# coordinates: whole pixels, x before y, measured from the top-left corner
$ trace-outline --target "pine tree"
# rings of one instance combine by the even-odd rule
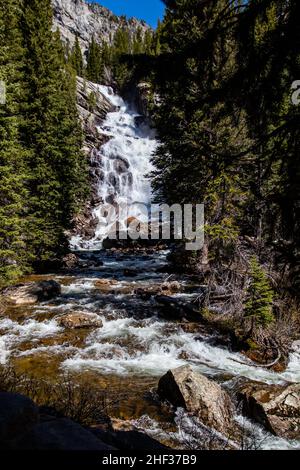
[[[23,79],[24,53],[19,29],[20,11],[20,0],[0,0],[0,79],[6,86],[6,102],[0,105],[0,286],[16,279],[28,265],[29,254],[26,249],[26,215],[28,200],[28,194],[25,188],[25,183],[27,179],[26,164],[26,154],[21,144],[20,133],[21,118],[20,113],[20,104],[24,98]]]
[[[87,60],[86,75],[87,79],[95,83],[100,83],[103,75],[102,50],[100,46],[95,40],[92,36],[92,40],[88,50]]]
[[[119,57],[123,55],[130,54],[132,53],[132,40],[130,32],[127,28],[123,27],[123,28],[118,29],[115,34],[113,44],[114,52],[115,57]]]
[[[75,44],[74,44],[70,60],[73,67],[79,77],[83,77],[83,73],[84,67],[82,54],[80,45],[78,35],[76,35]]]
[[[267,277],[266,274],[259,264],[257,258],[253,257],[250,264],[250,284],[247,290],[247,300],[245,304],[244,312],[245,318],[251,318],[252,322],[252,332],[258,326],[266,327],[267,326],[274,321],[272,310],[273,298],[274,294]]]
[[[160,55],[161,51],[161,38],[162,30],[163,26],[161,21],[159,19],[158,22],[156,30],[152,38],[152,46],[153,54],[156,55]]]
[[[55,258],[64,252],[66,243],[64,232],[68,225],[75,207],[75,201],[82,192],[84,172],[84,160],[80,150],[82,139],[75,101],[75,77],[62,60],[62,46],[58,33],[52,34],[52,15],[51,0],[24,0],[24,11],[22,29],[26,51],[26,66],[25,70],[28,90],[27,101],[24,111],[23,141],[30,152],[30,184],[28,188],[30,192],[29,211],[31,236],[29,242],[30,249],[34,252],[36,262],[46,262]]]
[[[202,2],[198,0],[183,0],[170,3],[163,25],[159,25],[159,39],[163,53],[159,57],[159,63],[157,86],[162,101],[156,112],[156,123],[161,144],[153,160],[156,170],[153,174],[153,186],[157,195],[157,199],[172,203],[176,200],[181,203],[206,203],[206,218],[208,231],[220,243],[236,237],[239,231],[238,222],[244,189],[242,185],[244,172],[241,159],[237,157],[250,143],[247,129],[245,113],[232,103],[228,98],[227,82],[234,76],[237,64],[237,47],[233,27],[234,9],[229,6],[227,0],[219,0],[215,2]],[[240,164],[241,174],[237,175],[236,170]]]
[[[154,45],[155,39],[154,40],[155,32],[154,34],[151,30],[147,30],[144,35],[143,46],[143,53],[150,56],[151,55],[155,55],[156,53],[156,45]]]
[[[144,48],[143,37],[141,28],[138,28],[138,29],[134,36],[133,41],[133,46],[132,50],[134,55],[140,54],[144,52]]]
[[[133,47],[132,38],[129,30],[125,27],[118,29],[114,37],[114,41],[112,47],[112,65],[113,75],[117,83],[120,90],[122,91],[130,81],[132,74],[132,67],[128,64],[126,59],[131,55],[133,51]]]

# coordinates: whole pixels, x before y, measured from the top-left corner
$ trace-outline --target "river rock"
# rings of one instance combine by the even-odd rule
[[[101,319],[95,314],[87,312],[78,312],[74,313],[70,313],[58,318],[57,321],[60,325],[66,328],[75,329],[101,327],[103,326]]]
[[[134,293],[139,297],[144,300],[148,300],[153,296],[159,295],[161,293],[161,289],[160,286],[150,286],[152,287],[144,288],[139,288],[135,289]]]
[[[63,418],[44,422],[36,425],[28,432],[14,441],[11,447],[20,450],[44,450],[67,451],[95,451],[114,450],[114,448],[98,439],[92,433],[73,421]]]
[[[27,397],[17,394],[1,392],[0,395],[0,442],[7,441],[24,432],[29,431],[32,426],[38,423],[39,415],[37,406]]]
[[[53,280],[48,281],[32,282],[18,285],[10,287],[4,290],[1,294],[5,301],[9,303],[17,306],[32,305],[37,303],[37,302],[49,300],[61,294],[61,288],[60,284]]]
[[[196,373],[190,366],[183,366],[176,369],[170,370],[160,379],[158,387],[158,395],[163,399],[167,400],[176,407],[181,407],[195,415],[206,425],[224,434],[231,431],[233,412],[233,407],[229,395],[216,383],[208,379],[200,373]]]
[[[113,292],[115,288],[115,286],[119,283],[115,280],[111,279],[99,279],[94,284],[96,289],[105,294],[106,293]]]
[[[173,282],[165,282],[161,285],[157,285],[144,288],[138,288],[135,290],[135,294],[141,298],[145,300],[149,300],[152,296],[167,295],[171,295],[175,293],[180,292],[181,288],[181,287],[180,283],[176,281],[171,281]]]
[[[78,266],[79,262],[79,260],[77,256],[73,253],[68,253],[63,259],[63,267],[68,269],[72,269]]]
[[[242,406],[242,410],[244,414],[260,423],[271,433],[280,437],[291,439],[300,439],[300,384],[293,384],[286,386],[269,385],[258,382],[248,382],[239,389],[237,395],[238,399]]]
[[[161,286],[161,291],[162,291],[164,295],[168,295],[182,291],[181,290],[181,286],[179,282],[177,281],[173,281],[169,282],[164,282]]]

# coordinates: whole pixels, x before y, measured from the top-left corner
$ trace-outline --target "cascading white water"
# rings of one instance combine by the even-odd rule
[[[128,218],[133,217],[144,223],[143,214],[136,203],[150,204],[151,198],[151,184],[147,176],[152,169],[150,158],[158,145],[155,136],[155,131],[149,127],[135,109],[131,108],[121,97],[115,94],[111,88],[98,85],[99,92],[106,97],[117,110],[108,114],[103,124],[99,129],[101,133],[109,138],[108,142],[102,146],[100,150],[94,150],[91,159],[91,164],[98,182],[99,205],[93,209],[93,217],[98,219],[98,223],[94,238],[90,240],[84,240],[77,236],[71,239],[71,248],[75,250],[82,249],[94,250],[101,249],[103,239],[107,237],[116,222],[116,217],[108,218],[104,209],[106,204],[110,204],[128,208],[125,219],[118,219],[120,230],[126,230],[126,222]]]

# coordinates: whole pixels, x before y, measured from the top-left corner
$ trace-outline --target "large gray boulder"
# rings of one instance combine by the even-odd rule
[[[242,386],[238,391],[237,396],[242,406],[242,410],[244,414],[260,423],[271,433],[280,437],[291,439],[300,439],[300,384],[293,384],[286,386],[269,385],[257,382],[249,382]]]
[[[170,370],[160,379],[158,387],[158,394],[160,398],[167,400],[176,407],[181,407],[195,415],[206,425],[222,433],[227,434],[230,430],[232,425],[233,411],[233,407],[229,395],[216,383],[208,379],[201,374],[196,372],[189,366],[183,366],[176,369]]]
[[[73,451],[96,451],[113,450],[114,448],[98,439],[92,433],[73,421],[64,418],[62,419],[56,419],[38,424],[25,434],[13,442],[11,447],[21,450],[50,450]]]
[[[27,397],[17,394],[2,392],[0,394],[0,442],[2,443],[8,441],[25,432],[29,431],[32,427],[38,423],[39,415],[38,407]]]

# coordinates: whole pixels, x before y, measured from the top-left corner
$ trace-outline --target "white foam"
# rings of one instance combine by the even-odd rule
[[[15,322],[8,318],[5,318],[0,321],[0,328],[4,333],[1,337],[1,353],[0,358],[1,364],[5,364],[8,360],[11,353],[17,349],[18,345],[25,341],[36,341],[39,339],[51,336],[56,333],[62,330],[62,328],[58,326],[55,320],[51,320],[42,322],[39,322],[33,319],[29,319],[22,324]]]
[[[138,321],[131,318],[122,316],[108,321],[104,314],[101,318],[103,322],[103,328],[93,331],[87,339],[86,346],[73,357],[64,362],[64,367],[80,369],[82,367],[90,367],[104,371],[123,375],[130,374],[159,376],[168,370],[186,364],[190,364],[200,372],[215,375],[225,372],[237,376],[242,376],[268,383],[278,383],[286,381],[299,382],[299,369],[289,366],[286,372],[279,374],[265,369],[251,366],[251,361],[241,355],[213,345],[201,339],[197,340],[194,334],[182,332],[172,323],[167,323],[153,319]],[[122,345],[122,355],[116,349],[117,345]],[[110,355],[102,354],[110,348]],[[115,342],[106,343],[113,338]],[[91,352],[95,354],[91,358]]]
[[[256,424],[243,416],[237,416],[235,418],[239,425],[250,433],[250,437],[248,440],[253,442],[253,445],[258,447],[258,449],[267,450],[300,450],[300,441],[296,440],[289,440],[277,437],[269,433],[262,427]],[[252,439],[250,438],[252,434]]]
[[[116,95],[110,87],[98,86],[99,90],[118,110],[107,114],[106,118],[99,130],[101,134],[109,136],[110,140],[102,146],[98,153],[94,154],[93,158],[97,161],[101,160],[101,166],[102,176],[99,180],[98,189],[98,195],[105,202],[112,194],[119,206],[130,207],[124,218],[120,221],[122,229],[126,229],[126,218],[135,217],[144,222],[148,220],[138,206],[130,206],[134,202],[149,204],[152,197],[151,183],[147,176],[153,169],[151,158],[157,147],[158,143],[155,137],[155,132],[147,124],[137,125],[136,120],[140,115],[128,106],[120,96]],[[101,249],[103,239],[108,235],[117,219],[114,215],[109,222],[102,212],[102,203],[93,210],[93,216],[99,220],[95,236],[92,240],[86,241],[75,235],[70,241],[71,248],[77,250],[87,249],[92,250]],[[128,168],[120,174],[115,167],[115,161],[120,158],[127,162]]]

